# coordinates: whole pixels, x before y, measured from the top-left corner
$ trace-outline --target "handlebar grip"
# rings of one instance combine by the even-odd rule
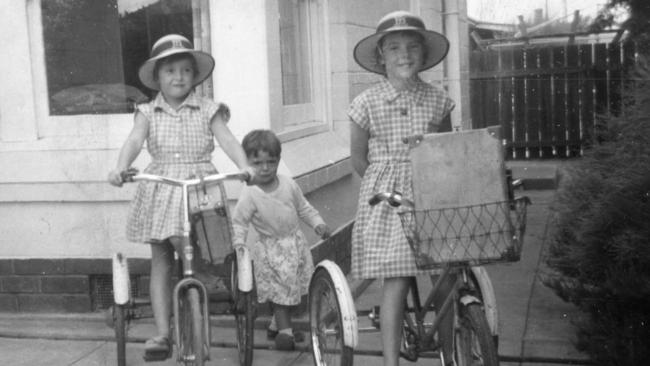
[[[138,169],[136,168],[128,168],[127,170],[120,172],[120,175],[122,182],[134,182],[133,177],[138,174]]]
[[[242,181],[248,184],[249,184],[252,178],[251,173],[247,171],[243,171],[240,173]]]
[[[370,206],[374,206],[378,204],[378,203],[382,201],[382,200],[379,194],[375,195],[368,201],[368,202]]]

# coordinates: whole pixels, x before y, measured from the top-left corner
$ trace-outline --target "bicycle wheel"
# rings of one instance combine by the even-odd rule
[[[310,282],[309,295],[309,300],[312,352],[316,366],[351,366],[353,361],[353,352],[352,348],[345,345],[344,339],[342,313],[337,292],[335,288],[334,283],[328,271],[323,268],[318,268],[314,274]]]
[[[474,303],[466,305],[459,304],[458,315],[458,327],[455,331],[454,342],[454,350],[457,366],[494,366],[498,365],[498,356],[492,335],[484,312],[480,304]]]
[[[253,280],[253,286],[251,291],[245,292],[239,290],[238,285],[238,275],[237,261],[236,258],[231,263],[231,290],[233,294],[234,309],[233,312],[235,317],[237,336],[237,343],[240,365],[243,366],[251,366],[253,361],[254,331],[254,324],[257,298],[256,297],[255,283]]]
[[[200,299],[199,289],[193,287],[188,287],[184,292],[179,313],[180,318],[180,349],[178,350],[181,362],[188,366],[203,366],[205,358],[204,339],[204,322]]]
[[[127,325],[125,305],[114,304],[111,308],[116,341],[118,366],[126,366],[126,329]]]

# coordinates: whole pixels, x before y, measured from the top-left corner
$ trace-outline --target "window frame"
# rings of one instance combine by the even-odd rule
[[[283,105],[283,99],[280,42],[280,15],[278,1],[286,0],[274,0],[268,2],[267,14],[268,18],[267,34],[269,55],[268,61],[269,67],[270,109],[270,122],[271,128],[283,142],[331,130],[332,119],[331,114],[331,96],[329,52],[329,35],[328,5],[327,0],[297,0],[310,2],[309,11],[309,36],[311,59],[309,65],[311,77],[311,102],[307,103],[291,105]]]
[[[132,129],[133,113],[84,114],[70,115],[50,115],[50,109],[47,82],[47,69],[45,57],[45,47],[43,35],[43,22],[41,8],[42,0],[27,0],[27,24],[29,35],[29,48],[31,55],[31,70],[33,77],[33,89],[36,123],[37,139],[64,138],[58,142],[52,141],[46,144],[48,148],[61,148],[70,147],[71,139],[76,140],[75,148],[119,147],[124,137]],[[193,44],[195,48],[210,52],[211,44],[209,0],[192,0],[192,7],[193,17],[199,21],[193,24],[194,32]],[[197,87],[197,92],[212,98],[213,91],[212,76]]]

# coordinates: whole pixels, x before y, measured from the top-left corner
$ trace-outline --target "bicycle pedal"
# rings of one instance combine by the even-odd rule
[[[371,321],[372,326],[376,328],[376,329],[380,329],[380,314],[379,316],[380,307],[378,306],[374,306],[370,312],[368,313],[368,317]]]

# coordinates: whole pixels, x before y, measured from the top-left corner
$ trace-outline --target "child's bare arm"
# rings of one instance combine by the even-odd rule
[[[329,237],[331,230],[325,222],[318,211],[314,208],[304,196],[300,188],[295,181],[292,181],[293,189],[293,197],[295,206],[299,217],[314,229],[316,234],[323,239]]]
[[[115,169],[109,172],[108,179],[109,183],[116,186],[121,186],[122,184],[120,173],[130,167],[132,163],[137,157],[141,151],[149,131],[149,122],[143,114],[138,112],[135,116],[134,125],[129,135],[125,141],[120,151]]]
[[[230,159],[236,164],[238,168],[243,169],[248,167],[246,156],[239,142],[228,127],[225,113],[216,113],[211,120],[211,129],[219,145]]]
[[[360,127],[357,123],[351,122],[350,125],[350,149],[352,165],[359,176],[363,177],[369,164],[368,159],[368,147],[369,133]]]

